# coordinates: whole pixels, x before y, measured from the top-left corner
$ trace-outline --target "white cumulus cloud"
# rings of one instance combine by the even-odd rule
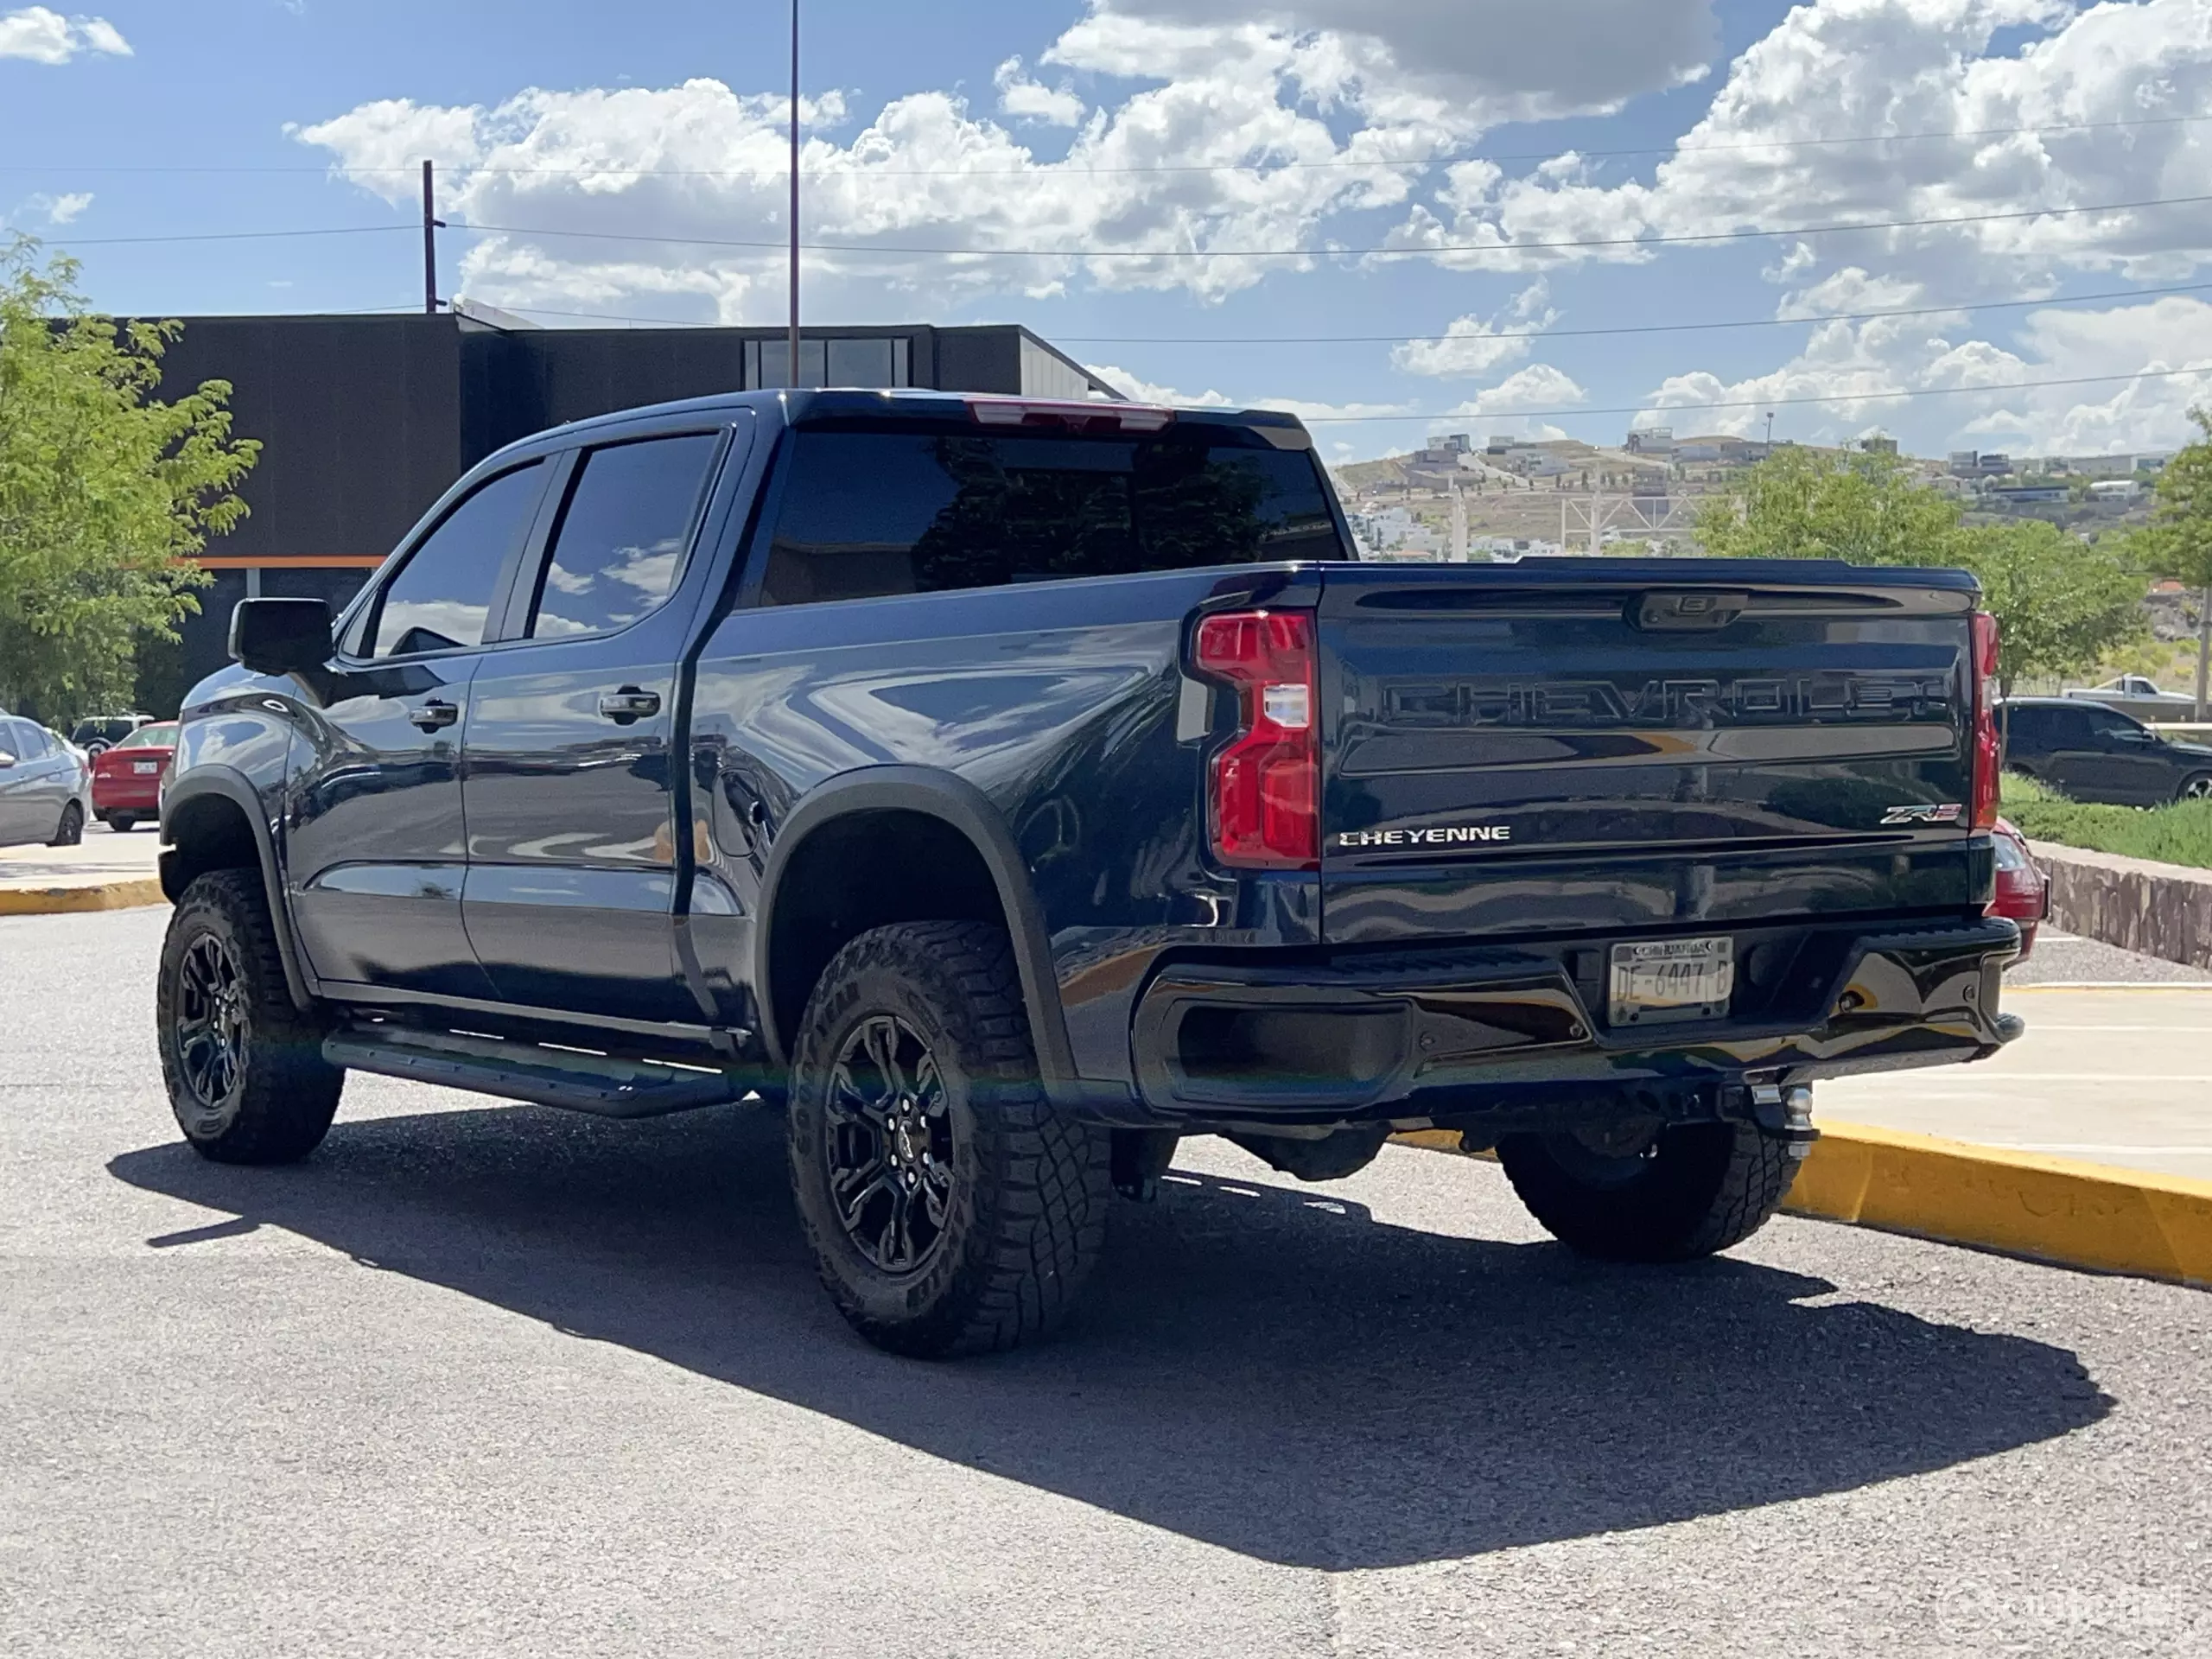
[[[1011,118],[1065,127],[1080,126],[1088,108],[1082,99],[1068,86],[1047,87],[1024,73],[1019,55],[1001,62],[993,79],[1000,92],[1000,111]]]
[[[44,6],[33,6],[0,13],[0,59],[16,58],[48,65],[63,65],[81,52],[124,56],[132,55],[132,49],[119,30],[104,18],[79,16],[69,17]]]
[[[2117,0],[2079,9],[2063,0],[1808,0],[1737,58],[1710,107],[1646,181],[1604,182],[1592,167],[1511,176],[1491,161],[1459,162],[1432,199],[1416,204],[1395,232],[1396,245],[1442,250],[1441,261],[1471,270],[1537,268],[1590,259],[1648,262],[1660,252],[1623,238],[1703,236],[1785,226],[1940,219],[1969,222],[1809,237],[1779,273],[1793,279],[1808,265],[1878,264],[1988,287],[2020,285],[2059,270],[2119,270],[2140,278],[2191,269],[2212,255],[2212,202],[2157,207],[2113,206],[2212,194],[2212,147],[2191,119],[2212,105],[2212,0]],[[2055,207],[2107,209],[2056,217],[1991,217]],[[1885,144],[1831,142],[1859,135],[1899,135]],[[1592,241],[1613,245],[1562,249],[1533,245]],[[2024,31],[2017,48],[1999,36]]]
[[[805,105],[804,231],[809,285],[823,302],[903,291],[953,299],[989,293],[1049,296],[1077,285],[1121,290],[1180,290],[1211,302],[1317,262],[1256,251],[1315,245],[1332,214],[1402,207],[1426,162],[1474,129],[1465,109],[1348,73],[1334,36],[1302,34],[1266,19],[1194,25],[1100,10],[1082,17],[1039,58],[1056,72],[1135,81],[1088,105],[1071,85],[1048,88],[1011,59],[998,72],[999,113],[1010,122],[1074,124],[1063,156],[1042,159],[1007,125],[944,91],[895,98],[855,129],[842,94]],[[697,79],[672,87],[518,92],[498,105],[442,106],[393,99],[368,103],[294,131],[299,140],[332,152],[339,172],[397,204],[413,200],[426,155],[451,175],[440,207],[456,223],[510,227],[474,242],[462,270],[468,294],[496,305],[567,308],[624,296],[697,295],[717,321],[766,320],[779,308],[786,168],[784,99]]]
[[[1468,314],[1452,321],[1441,338],[1412,340],[1394,348],[1391,358],[1397,367],[1410,373],[1436,378],[1477,378],[1529,355],[1535,335],[1556,321],[1560,314],[1547,303],[1548,289],[1541,279],[1523,290],[1498,316],[1486,319]]]

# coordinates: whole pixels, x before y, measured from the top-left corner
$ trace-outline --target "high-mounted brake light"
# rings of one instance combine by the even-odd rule
[[[1319,777],[1317,688],[1313,619],[1304,612],[1251,611],[1218,613],[1200,621],[1194,643],[1194,665],[1200,674],[1237,688],[1240,703],[1239,734],[1214,757],[1209,781],[1209,818],[1214,852],[1224,864],[1253,868],[1316,869],[1319,861]]]
[[[2002,755],[1996,716],[2000,633],[1996,618],[1987,612],[1972,613],[1973,730],[1972,824],[1974,829],[1993,829],[2000,812]]]
[[[974,395],[966,399],[972,418],[982,425],[1058,428],[1109,432],[1153,433],[1163,430],[1175,420],[1174,410],[1156,406],[1101,401],[1049,400]]]

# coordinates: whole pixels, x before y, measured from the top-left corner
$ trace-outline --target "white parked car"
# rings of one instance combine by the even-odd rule
[[[82,753],[54,732],[24,717],[0,715],[0,845],[43,842],[53,845],[73,845],[80,842],[91,814],[90,770]]]

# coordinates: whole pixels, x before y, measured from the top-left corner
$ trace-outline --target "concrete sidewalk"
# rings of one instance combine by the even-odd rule
[[[123,835],[97,824],[87,827],[84,842],[79,846],[58,848],[35,844],[0,848],[0,914],[124,908],[163,902],[158,882],[159,832],[150,828]]]

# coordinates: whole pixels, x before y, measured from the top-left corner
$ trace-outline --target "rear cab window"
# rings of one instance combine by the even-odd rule
[[[534,594],[525,636],[550,640],[613,632],[635,622],[663,604],[676,584],[722,442],[720,433],[698,433],[640,440],[591,449],[582,455]]]
[[[1018,582],[1266,562],[1351,558],[1338,531],[1325,478],[1310,448],[1278,448],[1255,429],[1193,422],[1151,435],[952,433],[933,429],[797,430],[763,582],[762,604],[786,605],[998,586]]]

